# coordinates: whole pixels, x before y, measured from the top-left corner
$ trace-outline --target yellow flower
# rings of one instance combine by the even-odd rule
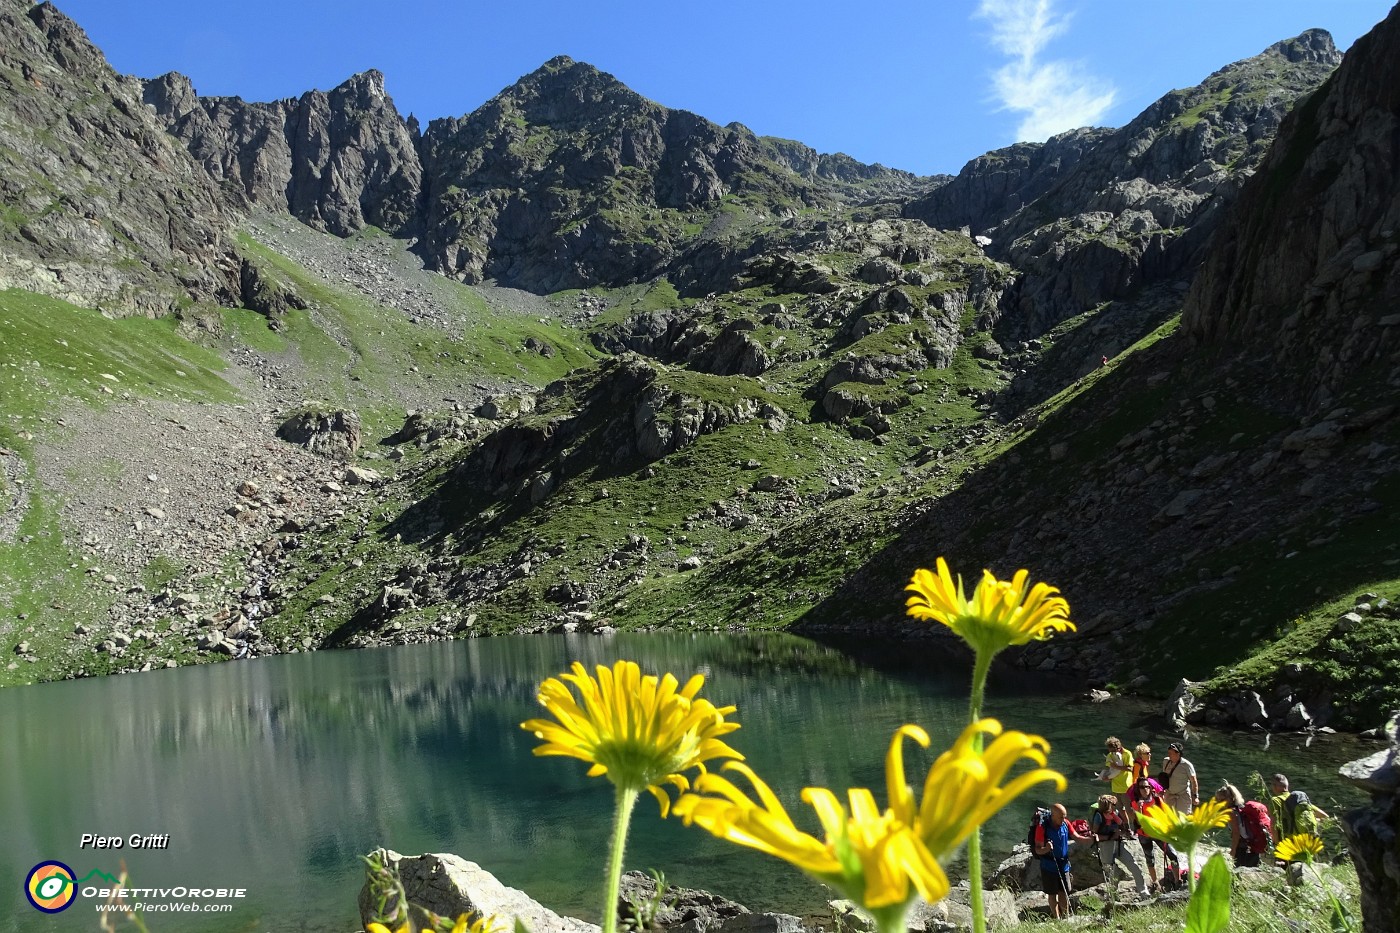
[[[730,762],[724,766],[745,776],[760,802],[756,804],[724,776],[708,772],[696,779],[696,790],[713,796],[687,793],[676,802],[675,811],[688,825],[696,824],[719,837],[779,857],[839,891],[868,910],[906,907],[916,892],[932,903],[946,896],[950,886],[941,866],[909,825],[899,819],[892,808],[880,813],[870,790],[859,788],[848,790],[849,812],[827,788],[806,788],[801,798],[814,808],[825,833],[824,841],[798,829],[769,786],[744,764]]]
[[[690,784],[680,772],[717,758],[743,758],[719,738],[739,728],[739,723],[724,720],[736,707],[718,707],[697,696],[705,678],[697,673],[680,690],[675,676],[642,676],[636,662],[618,660],[611,669],[599,664],[596,679],[589,676],[581,663],[574,662],[571,672],[543,681],[537,700],[558,720],[530,719],[521,725],[544,743],[533,750],[537,756],[562,755],[592,763],[589,777],[604,775],[617,787],[635,792],[645,788],[657,798],[664,818],[671,802],[661,785],[670,784],[684,792]],[[580,694],[577,700],[565,682],[572,684]]]
[[[1324,843],[1317,835],[1306,833],[1301,833],[1284,838],[1277,846],[1274,854],[1277,859],[1286,862],[1302,861],[1310,863],[1324,854]]]
[[[901,741],[907,737],[927,748],[930,741],[924,729],[906,724],[894,733],[885,762],[889,806],[881,813],[869,789],[857,788],[847,791],[848,809],[829,789],[806,788],[801,798],[814,808],[825,835],[821,840],[798,829],[769,787],[745,765],[730,762],[724,768],[744,775],[757,793],[757,804],[721,774],[703,774],[696,780],[696,792],[683,795],[674,808],[687,824],[697,824],[715,835],[786,860],[872,912],[893,909],[901,914],[916,892],[931,903],[947,895],[949,883],[938,860],[950,854],[980,824],[1034,782],[1051,779],[1064,788],[1062,775],[1038,769],[999,787],[1009,768],[1022,757],[1044,764],[1044,740],[1013,732],[1001,736],[984,754],[973,749],[974,730],[999,736],[1002,727],[993,720],[984,720],[964,731],[952,749],[937,759],[925,782],[923,802],[920,806],[905,779]]]
[[[1001,724],[995,719],[982,719],[966,727],[950,749],[939,756],[928,773],[918,817],[921,836],[930,849],[941,858],[955,850],[980,826],[1031,786],[1049,781],[1061,792],[1067,785],[1062,774],[1044,767],[1051,746],[1041,737],[1014,731],[1003,732]],[[1027,760],[1040,767],[1016,776],[1003,784],[1011,769],[1023,760]],[[994,737],[984,750],[977,749],[978,736]]]
[[[1204,802],[1189,815],[1183,815],[1163,801],[1139,814],[1139,822],[1144,832],[1150,837],[1164,841],[1180,849],[1192,850],[1210,830],[1226,825],[1229,819],[1228,806],[1224,801],[1211,799]]]
[[[469,914],[464,913],[459,915],[452,928],[450,933],[494,933],[498,925],[498,920],[493,916],[482,916],[469,922]],[[392,931],[382,923],[372,922],[366,927],[367,933],[412,933],[411,923],[407,921],[396,931]],[[437,923],[443,923],[442,918],[437,918]]]
[[[955,584],[944,558],[938,557],[935,572],[917,569],[911,582],[905,589],[914,593],[906,602],[908,616],[939,621],[964,639],[980,657],[990,657],[1009,645],[1023,645],[1032,640],[1045,640],[1058,631],[1074,631],[1076,626],[1068,619],[1069,606],[1056,589],[1042,582],[1028,588],[1028,571],[1019,569],[1011,581],[1000,581],[986,570],[970,601],[965,597],[961,576]]]

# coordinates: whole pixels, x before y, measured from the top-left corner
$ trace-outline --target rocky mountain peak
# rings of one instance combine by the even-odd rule
[[[116,74],[79,26],[47,2],[34,7],[8,2],[0,7],[0,205],[0,287],[23,288],[120,313],[162,313],[191,300],[228,300],[237,274],[225,235],[230,219],[211,180],[185,157],[142,102],[139,83]]]
[[[502,91],[483,110],[491,109],[493,104],[516,112],[532,126],[550,126],[566,132],[582,130],[597,122],[638,109],[662,108],[633,91],[613,76],[587,63],[575,61],[567,56],[557,56]]]
[[[179,72],[169,72],[143,83],[143,100],[161,114],[166,115],[167,119],[182,119],[192,110],[199,107],[199,97],[190,79]]]
[[[247,203],[287,211],[310,225],[345,237],[370,223],[395,233],[415,219],[421,179],[416,132],[400,115],[385,89],[383,73],[372,68],[351,77],[328,92],[310,91],[298,98],[266,103],[248,103],[237,97],[198,98],[187,77],[172,73],[144,83],[143,98],[209,174],[241,195]]]
[[[344,82],[342,86],[363,86],[369,89],[374,93],[381,95],[385,94],[385,76],[381,71],[375,68],[371,68],[352,76]]]
[[[1118,130],[1080,129],[1055,137],[1043,144],[1022,143],[975,158],[951,182],[904,206],[904,215],[936,225],[964,225],[991,238],[990,253],[1025,271],[1018,289],[1005,310],[1007,335],[1025,340],[1068,318],[1157,282],[1184,281],[1202,258],[1224,207],[1261,161],[1282,118],[1293,104],[1324,81],[1340,58],[1327,32],[1311,30],[1214,72],[1195,87],[1171,91]]]
[[[426,213],[420,247],[429,266],[472,283],[488,278],[536,291],[635,281],[659,275],[705,230],[723,203],[761,219],[788,217],[806,208],[836,205],[886,192],[906,192],[919,181],[911,175],[820,154],[798,143],[760,137],[738,122],[723,127],[687,111],[669,109],[647,99],[591,65],[560,56],[516,82],[467,117],[431,121],[419,147],[425,175]]]
[[[1312,28],[1291,39],[1281,41],[1269,47],[1264,54],[1277,54],[1292,62],[1313,62],[1334,67],[1342,62],[1342,54],[1336,47],[1330,33],[1324,29]]]
[[[96,77],[111,75],[111,70],[103,54],[88,38],[84,30],[49,1],[28,9],[27,16],[39,29],[47,41],[47,52],[58,65],[75,76]]]

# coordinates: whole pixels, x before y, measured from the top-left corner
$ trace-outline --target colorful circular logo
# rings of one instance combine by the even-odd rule
[[[74,872],[65,864],[57,861],[46,861],[38,864],[29,872],[25,884],[26,897],[34,908],[45,913],[57,913],[69,907],[76,897],[76,888]]]

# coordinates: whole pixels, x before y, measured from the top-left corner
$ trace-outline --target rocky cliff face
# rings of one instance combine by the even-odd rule
[[[1390,390],[1400,389],[1395,365],[1400,344],[1400,277],[1396,271],[1400,246],[1400,15],[1393,11],[1374,31],[1359,39],[1331,80],[1294,110],[1284,122],[1277,143],[1243,192],[1192,287],[1183,316],[1183,328],[1197,346],[1227,350],[1247,346],[1293,377],[1279,388],[1314,411],[1360,383],[1375,377]]]
[[[119,313],[162,313],[191,300],[231,301],[238,291],[238,265],[224,232],[234,218],[208,176],[192,163],[142,103],[140,82],[116,74],[78,26],[48,3],[33,7],[8,0],[0,5],[0,227],[0,287],[24,288]]]
[[[1079,128],[1053,137],[1044,143],[1022,142],[975,157],[947,184],[905,206],[904,216],[922,220],[934,227],[953,229],[966,226],[975,233],[991,233],[999,225],[1047,193],[1058,180],[1069,173],[1085,154],[1113,136],[1114,130],[1099,128]]]
[[[1400,251],[1395,232],[1400,213],[1400,14],[1399,9],[1356,46],[1320,90],[1300,101],[1220,222],[1215,246],[1190,291],[1178,333],[1168,324],[1156,343],[1081,383],[1079,397],[1051,414],[1026,417],[1021,442],[955,492],[910,509],[901,541],[877,557],[831,606],[838,619],[842,606],[869,604],[874,594],[898,584],[886,566],[915,567],[935,537],[941,551],[966,554],[971,566],[1007,566],[1005,554],[1037,567],[1072,597],[1080,629],[1072,638],[1028,651],[1029,664],[1049,670],[1072,663],[1123,684],[1138,676],[1204,676],[1247,646],[1277,638],[1280,623],[1368,581],[1388,579],[1398,555],[1387,512],[1397,493],[1400,381],[1396,376]],[[1375,703],[1329,679],[1328,664],[1345,666],[1363,649],[1366,626],[1347,618],[1273,680],[1251,684],[1268,700],[1265,721],[1368,723]],[[1327,47],[1313,33],[1270,50],[1283,69]],[[1209,631],[1209,645],[1195,648],[1181,633]]]
[[[384,89],[383,74],[372,70],[355,76],[329,92],[311,91],[298,98],[268,103],[247,103],[238,98],[199,97],[187,78],[174,72],[144,83],[143,96],[205,171],[239,202],[288,212],[310,226],[345,237],[371,224],[391,232],[403,231],[416,217],[422,181],[414,131],[400,116]]]
[[[1400,838],[1400,710],[1392,714],[1383,731],[1389,747],[1372,755],[1349,763],[1341,768],[1343,776],[1371,795],[1371,806],[1344,814],[1341,821],[1361,885],[1364,929],[1370,933],[1394,933],[1400,929],[1400,914],[1395,909],[1400,900],[1400,858],[1397,854],[1397,842]]]
[[[1005,331],[1015,338],[1035,337],[1058,322],[1147,285],[1189,273],[1201,259],[1205,245],[1241,181],[1254,171],[1285,113],[1299,97],[1319,85],[1342,58],[1326,32],[1313,30],[1272,46],[1259,55],[1222,68],[1196,87],[1168,93],[1120,130],[1075,130],[1040,144],[1023,143],[973,159],[951,182],[908,204],[904,214],[937,225],[964,225],[994,240],[989,250],[1025,272],[1007,310]]]
[[[199,98],[187,78],[173,73],[144,83],[143,95],[171,132],[236,202],[290,213],[311,226],[345,237],[368,224],[420,238],[419,250],[430,268],[472,283],[490,279],[540,292],[600,283],[620,284],[659,275],[687,249],[730,226],[735,214],[767,219],[809,208],[904,196],[936,182],[840,156],[824,155],[793,141],[757,137],[738,123],[723,128],[685,111],[672,111],[647,100],[593,67],[558,57],[465,117],[434,120],[420,138],[416,122],[400,117],[375,70],[354,77],[329,93],[312,91],[295,100],[251,104],[236,98]]]
[[[634,281],[660,274],[681,251],[701,238],[724,207],[737,211],[788,217],[803,208],[834,206],[868,197],[908,193],[919,181],[906,173],[860,164],[842,156],[821,156],[801,144],[758,137],[739,123],[721,127],[691,113],[665,108],[644,98],[595,68],[560,56],[524,78],[466,118],[433,120],[424,135],[422,153],[426,180],[423,251],[432,267],[470,282],[488,278],[538,291]]]

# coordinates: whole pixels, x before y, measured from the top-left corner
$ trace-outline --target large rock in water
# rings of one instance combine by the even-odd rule
[[[1195,695],[1192,690],[1200,684],[1182,678],[1166,702],[1163,714],[1171,723],[1174,730],[1180,732],[1184,731],[1190,717],[1204,705]]]
[[[576,919],[561,916],[536,902],[519,890],[507,887],[479,865],[451,854],[426,854],[409,858],[391,850],[377,850],[385,866],[398,871],[415,924],[425,924],[424,910],[452,919],[464,913],[495,917],[503,923],[498,926],[510,930],[518,920],[532,933],[599,933],[599,927]],[[377,919],[371,887],[367,883],[360,893],[358,904],[361,918],[365,925]],[[390,903],[385,906],[391,910],[397,905]]]
[[[1372,805],[1346,813],[1341,821],[1360,883],[1364,930],[1368,933],[1397,933],[1400,928],[1400,845],[1400,711],[1388,721],[1386,732],[1390,742],[1389,748],[1343,766],[1341,775],[1372,795]]]

